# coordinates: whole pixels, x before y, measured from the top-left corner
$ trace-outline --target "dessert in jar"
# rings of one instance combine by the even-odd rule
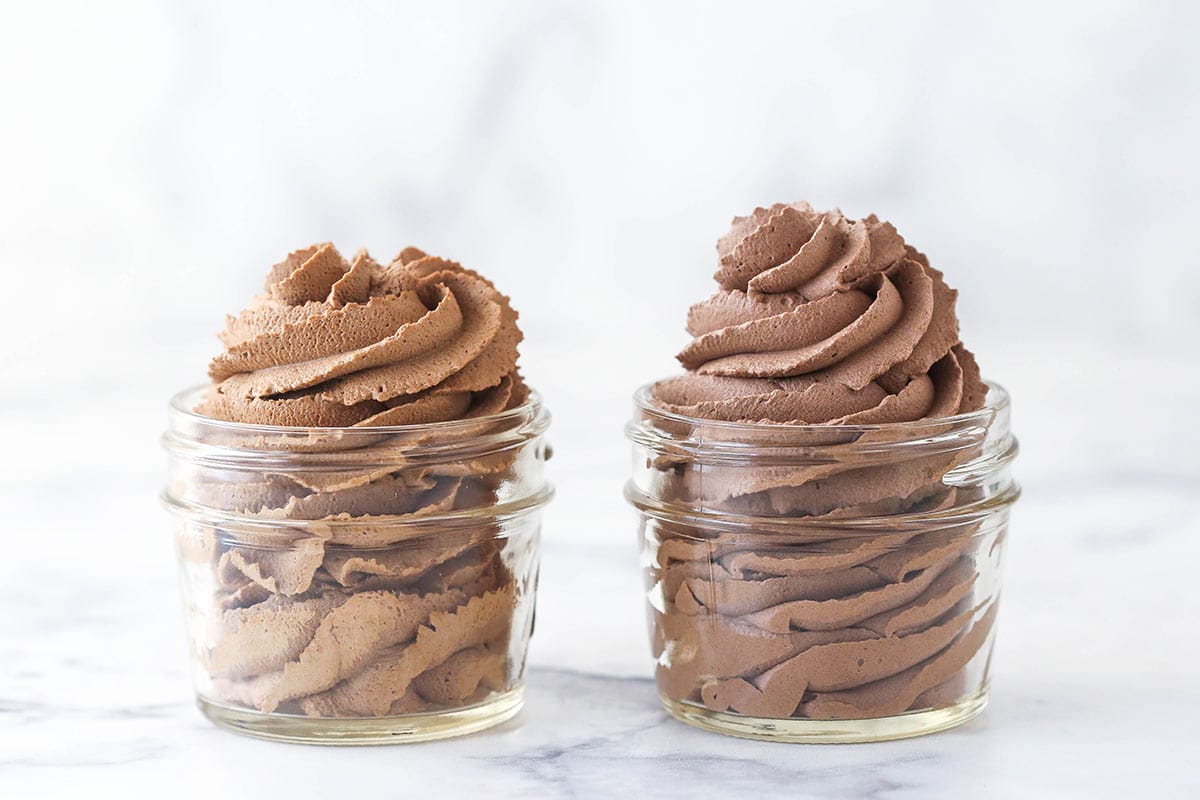
[[[224,347],[209,366],[211,384],[182,392],[172,400],[166,442],[170,469],[164,500],[174,520],[198,701],[216,723],[253,735],[292,741],[353,744],[433,739],[480,730],[514,716],[521,706],[525,655],[533,624],[540,514],[552,494],[543,472],[548,414],[516,370],[521,332],[509,300],[484,277],[455,263],[408,248],[384,266],[362,251],[348,261],[329,243],[298,250],[270,269],[263,293],[228,321],[220,337]]]
[[[916,735],[952,727],[980,712],[986,702],[998,607],[1000,563],[1010,508],[1019,493],[1009,471],[1017,446],[1009,428],[1009,398],[1002,386],[982,380],[973,355],[960,343],[954,292],[926,257],[875,215],[857,220],[799,203],[773,205],[736,219],[718,244],[717,292],[691,307],[686,324],[692,339],[677,356],[686,372],[641,388],[627,432],[634,444],[634,473],[625,493],[638,511],[659,697],[673,716],[700,727],[733,735],[790,741],[872,741]]]

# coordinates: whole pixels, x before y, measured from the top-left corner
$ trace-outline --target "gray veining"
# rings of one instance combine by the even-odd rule
[[[0,797],[506,796],[536,798],[766,796],[872,798],[1199,797],[1200,601],[1194,565],[1200,560],[1200,295],[1195,291],[1200,139],[1200,13],[1192,3],[580,4],[530,0],[501,4],[305,3],[285,6],[223,2],[20,4],[0,26],[4,123],[0,128],[0,238],[5,299],[0,318],[0,486],[6,546],[0,564]],[[800,198],[893,219],[959,290],[964,334],[989,375],[1010,389],[1022,452],[1015,471],[1025,490],[1009,536],[990,709],[961,729],[927,738],[870,746],[784,746],[718,737],[670,721],[657,705],[649,663],[633,517],[620,497],[629,451],[620,433],[635,386],[674,369],[687,305],[709,291],[714,242],[731,216],[759,204]],[[554,412],[552,477],[560,493],[546,516],[538,628],[531,648],[527,709],[503,728],[458,740],[395,748],[317,749],[253,741],[214,729],[192,705],[168,521],[156,503],[165,465],[157,443],[170,393],[201,380],[222,315],[246,299],[278,256],[320,238],[386,255],[412,242],[490,275],[522,311],[524,371]]]

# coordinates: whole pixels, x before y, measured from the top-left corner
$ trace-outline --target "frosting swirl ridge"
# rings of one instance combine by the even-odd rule
[[[270,269],[262,292],[218,334],[224,348],[209,364],[210,385],[197,404],[189,393],[186,410],[209,420],[178,416],[170,438],[178,465],[172,496],[204,516],[178,537],[204,628],[193,635],[202,695],[218,703],[273,713],[325,718],[402,716],[460,710],[517,689],[531,630],[539,509],[548,491],[539,469],[547,454],[540,438],[547,418],[517,372],[518,315],[490,281],[458,264],[407,247],[385,267],[361,250],[349,261],[327,242],[295,251]],[[215,424],[211,421],[337,430],[277,430]],[[520,507],[502,522],[495,509],[506,501]]]
[[[370,426],[425,423],[495,412],[521,403],[528,395],[515,368],[521,336],[516,313],[492,283],[473,271],[409,246],[384,267],[362,249],[349,262],[327,242],[296,251],[270,269],[263,292],[245,310],[229,318],[220,338],[226,349],[213,359],[208,370],[214,385],[197,411],[212,417],[246,423],[311,427]]]
[[[687,329],[694,338],[677,356],[689,373],[658,384],[655,398],[669,410],[717,420],[803,424],[874,424],[953,415],[982,407],[985,391],[972,355],[960,344],[955,306],[957,294],[919,251],[908,245],[892,225],[872,215],[860,220],[849,219],[839,211],[817,212],[804,202],[755,209],[749,216],[735,218],[729,232],[718,241],[717,293],[690,308]]]

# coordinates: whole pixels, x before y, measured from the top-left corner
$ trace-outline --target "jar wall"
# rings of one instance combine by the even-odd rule
[[[641,514],[641,533],[648,597],[650,632],[659,694],[668,702],[689,704],[716,712],[768,719],[848,720],[887,717],[963,704],[985,693],[999,592],[1000,566],[1008,514],[999,512],[985,520],[956,525],[916,524],[897,532],[877,532],[809,529],[801,537],[734,524],[715,530]]]
[[[871,741],[933,732],[968,719],[985,704],[1000,591],[1001,560],[1011,506],[1020,492],[1010,472],[1018,447],[1009,429],[1008,399],[1002,388],[991,383],[985,408],[957,417],[873,426],[788,425],[720,422],[686,417],[656,409],[646,388],[635,397],[635,417],[626,429],[634,444],[633,474],[625,493],[638,512],[651,646],[663,706],[680,719],[721,733],[794,741]]]
[[[294,429],[226,423],[192,414],[193,400],[186,393],[175,400],[165,441],[170,457],[165,503],[173,515],[198,700],[217,723],[259,736],[324,743],[360,743],[437,738],[481,729],[511,716],[519,709],[526,651],[533,626],[541,511],[553,492],[544,477],[548,416],[537,401],[498,415],[427,425],[382,428]]]
[[[176,534],[197,694],[208,703],[262,713],[332,719],[425,715],[472,706],[520,687],[533,619],[538,562],[539,512],[452,530],[393,530],[396,542],[363,547],[348,542],[358,532],[241,527],[213,520],[180,519]],[[382,525],[369,532],[378,540]]]

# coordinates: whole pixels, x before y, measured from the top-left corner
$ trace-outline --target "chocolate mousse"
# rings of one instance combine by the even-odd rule
[[[907,244],[892,225],[871,216],[856,222],[835,211],[822,214],[801,203],[756,209],[752,216],[735,218],[731,231],[718,242],[717,293],[689,309],[687,330],[694,338],[677,357],[689,373],[658,384],[654,395],[665,408],[705,419],[803,424],[872,424],[948,416],[981,408],[986,393],[973,357],[959,342],[955,293],[924,255]]]
[[[914,525],[914,516],[954,508],[968,498],[943,480],[948,471],[979,454],[983,436],[969,432],[952,447],[937,444],[937,426],[910,446],[903,423],[927,424],[982,408],[987,392],[975,360],[959,339],[955,289],[890,224],[872,216],[858,220],[798,203],[778,204],[736,219],[718,243],[717,293],[691,307],[686,326],[693,338],[677,357],[687,372],[653,385],[649,402],[671,416],[679,441],[719,443],[749,434],[764,453],[774,446],[818,454],[802,465],[733,454],[701,464],[674,449],[648,462],[658,499],[696,512],[694,519],[658,519],[649,546],[652,624],[660,692],[669,700],[752,717],[830,719],[884,717],[953,704],[964,693],[966,666],[985,650],[994,617],[994,587],[982,585],[979,525]],[[896,442],[907,444],[903,458],[879,455]],[[844,522],[870,520],[868,528],[846,528]]]
[[[530,395],[516,367],[521,333],[508,299],[481,275],[411,247],[383,266],[362,250],[348,261],[329,243],[293,252],[269,270],[264,291],[219,334],[225,349],[210,363],[211,388],[194,411],[207,418],[235,423],[215,445],[262,451],[264,467],[249,471],[197,470],[186,491],[197,504],[237,515],[184,548],[185,565],[211,571],[212,594],[199,660],[210,681],[205,694],[222,705],[316,717],[376,717],[462,707],[512,687],[521,675],[523,644],[510,656],[510,640],[529,635],[532,604],[518,602],[530,589],[532,556],[515,552],[485,515],[473,520],[470,513],[495,504],[516,458],[512,446],[467,453],[471,437],[486,435],[488,417],[522,405]],[[431,442],[463,453],[452,458],[427,451]],[[459,518],[457,523],[422,527],[423,519]]]

